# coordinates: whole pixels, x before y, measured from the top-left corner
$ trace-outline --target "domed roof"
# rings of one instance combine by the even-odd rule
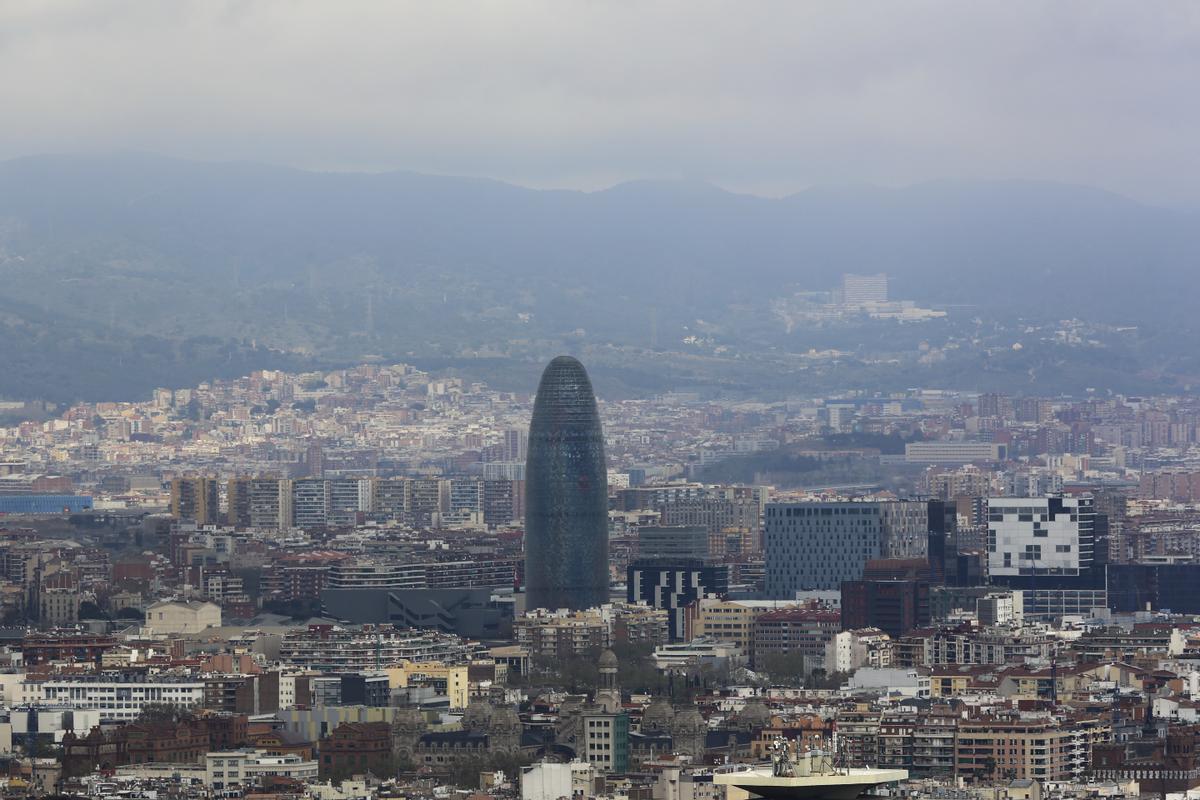
[[[707,724],[703,717],[697,709],[690,708],[683,711],[676,713],[672,730],[680,732],[693,732],[703,730],[707,728]]]
[[[643,711],[641,722],[641,728],[642,732],[666,731],[670,729],[675,717],[675,712],[671,705],[663,698],[655,698]]]
[[[398,708],[393,719],[393,727],[400,730],[413,731],[423,731],[427,726],[426,719],[420,710],[414,706]]]
[[[479,700],[475,700],[470,703],[464,712],[461,722],[463,729],[470,731],[478,731],[484,729],[488,724],[493,712],[492,707],[488,704]]]
[[[522,724],[519,716],[515,710],[506,706],[493,709],[491,717],[488,724],[488,728],[494,730],[520,730]]]
[[[600,655],[598,663],[600,669],[610,668],[615,669],[619,667],[619,662],[615,653],[611,649],[607,649]]]
[[[754,697],[748,700],[737,716],[738,721],[742,726],[752,729],[757,729],[767,726],[771,719],[771,712],[761,698]]]

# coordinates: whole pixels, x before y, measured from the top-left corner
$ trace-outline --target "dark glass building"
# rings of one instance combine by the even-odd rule
[[[713,595],[723,597],[729,593],[730,565],[707,560],[673,559],[652,559],[636,559],[627,569],[627,601],[631,603],[642,602],[654,608],[668,611],[669,635],[672,642],[685,639],[686,626],[685,609],[701,597]]]
[[[583,609],[607,602],[609,590],[608,567],[607,474],[602,431],[593,390],[584,366],[575,358],[560,356],[552,360],[543,373],[536,396],[528,440],[526,469],[525,546],[526,608]]]

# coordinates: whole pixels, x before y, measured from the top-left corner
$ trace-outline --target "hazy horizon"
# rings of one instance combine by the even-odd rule
[[[0,85],[0,99],[14,123],[0,132],[0,159],[47,153],[139,151],[204,161],[243,161],[331,171],[397,171],[490,178],[531,188],[598,189],[637,179],[693,179],[741,193],[775,198],[815,186],[853,184],[899,187],[941,180],[1035,180],[1098,187],[1153,205],[1200,208],[1200,157],[1194,148],[1200,108],[1186,100],[1200,61],[1200,6],[1164,2],[1130,11],[1119,3],[970,5],[936,2],[890,5],[737,4],[660,2],[634,5],[533,2],[410,5],[255,2],[94,3],[63,1],[7,3],[0,12],[0,71],[17,78]]]
[[[483,175],[410,169],[402,166],[375,169],[364,167],[308,167],[265,160],[193,158],[146,150],[127,149],[34,152],[0,159],[0,163],[37,159],[59,160],[72,159],[105,161],[113,159],[130,158],[158,159],[210,166],[239,166],[298,171],[318,175],[363,175],[372,176],[405,175],[499,183],[516,188],[537,191],[599,194],[624,186],[642,184],[676,184],[712,187],[728,194],[767,200],[781,200],[810,191],[856,189],[890,191],[901,191],[928,186],[1044,185],[1093,190],[1145,206],[1166,209],[1177,208],[1169,204],[1149,202],[1101,185],[1044,178],[1024,178],[1018,177],[996,178],[983,177],[971,178],[947,177],[888,184],[863,180],[826,181],[803,186],[790,191],[772,194],[724,185],[717,181],[693,177],[633,176],[594,186],[541,186],[514,180]],[[1177,210],[1195,211],[1198,207]]]

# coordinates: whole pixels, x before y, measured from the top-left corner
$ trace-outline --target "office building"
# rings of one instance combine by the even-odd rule
[[[1200,613],[1200,563],[1144,563],[1140,564],[1110,564],[1107,569],[1107,597],[1110,609],[1119,612],[1131,612],[1151,610],[1168,610],[1172,612],[1189,614]]]
[[[0,496],[0,514],[19,515],[52,515],[80,513],[92,509],[93,497],[83,495],[31,495],[16,495]]]
[[[911,442],[905,445],[905,459],[908,463],[925,464],[954,464],[993,463],[1005,461],[1008,457],[1007,446],[1000,443],[967,441],[932,441],[930,442]]]
[[[842,619],[844,629],[878,628],[893,638],[899,638],[915,628],[929,624],[929,596],[930,586],[928,580],[892,579],[888,580],[866,580],[845,582],[842,587]]]
[[[707,528],[699,526],[684,526],[643,526],[638,529],[637,538],[637,552],[639,558],[692,559],[704,559],[709,557],[709,532]]]
[[[755,620],[766,611],[777,609],[779,604],[772,601],[754,600],[729,600],[714,596],[700,598],[685,607],[685,634],[682,638],[688,640],[703,638],[734,644],[747,654],[753,654]]]
[[[592,385],[584,368],[575,358],[561,356],[554,359],[544,370],[536,395],[527,446],[526,491],[525,573],[527,608],[561,608],[584,609],[605,603],[608,598],[608,531],[607,476],[603,435]]]
[[[375,624],[390,623],[398,627],[434,630],[471,638],[492,640],[504,638],[512,632],[512,604],[496,602],[492,590],[485,588],[440,589],[436,588],[364,588],[348,589],[326,588],[320,594],[325,612],[329,617],[356,624]]]
[[[992,583],[1023,591],[1024,615],[1026,619],[1051,620],[1066,615],[1089,614],[1093,608],[1107,607],[1106,580],[1107,556],[1107,515],[1096,514],[1092,495],[1072,496],[990,498],[988,504],[988,572]]]
[[[1080,576],[1092,567],[1095,517],[1092,498],[1085,496],[1076,498],[1051,497],[1033,498],[990,498],[988,505],[988,569],[992,578],[1023,576]]]
[[[110,677],[101,675],[48,680],[41,682],[33,682],[24,690],[27,696],[35,697],[49,704],[61,704],[83,709],[96,709],[104,721],[134,721],[146,706],[170,705],[185,708],[200,706],[204,699],[204,684],[201,680],[179,681]]]
[[[768,505],[765,512],[764,543],[766,571],[765,590],[770,597],[791,599],[799,591],[822,589],[840,589],[842,582],[860,580],[867,562],[875,559],[926,558],[928,542],[928,509],[925,501],[885,501],[877,502],[780,503]]]
[[[257,786],[262,779],[269,777],[289,779],[298,782],[315,781],[319,773],[319,763],[314,760],[306,760],[295,754],[270,754],[264,750],[242,749],[232,751],[210,752],[205,755],[204,772],[204,783],[219,796],[241,796],[245,789]]]
[[[643,604],[668,611],[669,635],[672,641],[684,638],[686,625],[685,609],[701,597],[726,595],[729,589],[729,565],[698,561],[649,559],[634,561],[627,569],[627,602]]]

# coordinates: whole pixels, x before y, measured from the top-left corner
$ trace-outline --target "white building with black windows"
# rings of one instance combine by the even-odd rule
[[[987,543],[989,575],[992,583],[1023,591],[1024,615],[1026,619],[1051,620],[1066,615],[1089,614],[1092,609],[1106,607],[1105,572],[1107,560],[1107,517],[1096,514],[1092,495],[1083,494],[1076,496],[989,498]]]

